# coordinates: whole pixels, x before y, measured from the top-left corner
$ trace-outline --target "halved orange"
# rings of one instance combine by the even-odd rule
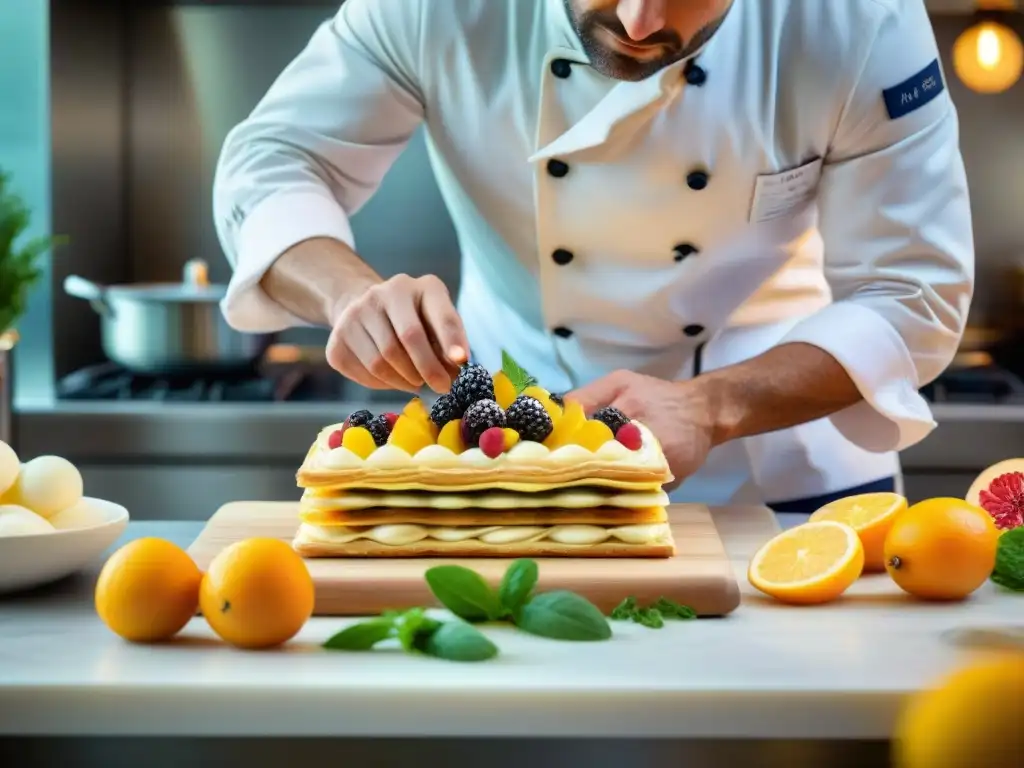
[[[821,604],[836,599],[859,578],[864,566],[864,548],[856,531],[848,525],[834,521],[815,521],[782,532],[761,547],[751,560],[748,571],[748,581],[758,590],[783,602],[801,605]]]
[[[858,533],[865,550],[864,572],[885,572],[884,541],[896,517],[908,508],[907,498],[895,493],[883,492],[857,495],[837,500],[826,505],[810,516],[809,521],[813,522],[830,520],[847,524]]]

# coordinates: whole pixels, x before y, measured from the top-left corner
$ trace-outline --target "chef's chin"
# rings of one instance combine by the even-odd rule
[[[596,41],[583,40],[584,47],[590,59],[592,67],[601,74],[607,77],[624,81],[639,81],[647,78],[679,60],[679,56],[660,56],[656,58],[647,60],[641,60],[612,49]]]

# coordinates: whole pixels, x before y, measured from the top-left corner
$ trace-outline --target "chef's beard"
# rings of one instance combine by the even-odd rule
[[[661,55],[653,59],[639,60],[604,45],[597,36],[597,30],[602,28],[627,41],[630,37],[616,14],[612,11],[590,11],[578,14],[573,7],[573,0],[564,0],[566,10],[593,68],[607,77],[627,81],[640,81],[677,62],[686,59],[701,48],[719,28],[727,15],[727,11],[698,31],[689,42],[684,42],[678,34],[671,30],[661,30],[640,41],[635,41],[637,45],[661,45]]]

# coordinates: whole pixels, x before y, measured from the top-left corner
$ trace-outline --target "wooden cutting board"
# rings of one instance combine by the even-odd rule
[[[660,559],[539,558],[539,590],[566,589],[582,594],[607,613],[627,595],[642,601],[652,601],[662,596],[692,607],[700,616],[721,616],[732,612],[739,604],[740,594],[731,565],[709,509],[702,505],[671,505],[668,510],[678,553],[673,558]],[[496,586],[510,561],[506,559],[377,559],[355,558],[323,559],[311,558],[306,561],[316,586],[315,614],[321,616],[376,615],[386,610],[439,605],[425,583],[425,570],[440,563],[459,563],[477,571]],[[228,503],[214,514],[188,550],[201,569],[206,569],[214,557],[230,544],[251,537],[276,537],[290,543],[298,527],[298,502],[249,502]]]

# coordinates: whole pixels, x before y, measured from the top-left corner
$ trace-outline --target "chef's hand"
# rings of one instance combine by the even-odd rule
[[[332,367],[346,377],[368,388],[416,392],[425,384],[437,392],[447,392],[459,367],[468,358],[468,343],[463,325],[444,283],[433,274],[416,278],[407,275],[399,275],[370,286],[356,298],[338,307],[332,317],[332,330],[327,347],[327,360]]]
[[[565,396],[580,401],[588,415],[600,407],[610,406],[615,407],[628,417],[646,425],[660,442],[675,479],[668,487],[675,487],[703,466],[714,444],[714,428],[710,409],[698,390],[687,383],[666,381],[628,371],[618,371]]]

